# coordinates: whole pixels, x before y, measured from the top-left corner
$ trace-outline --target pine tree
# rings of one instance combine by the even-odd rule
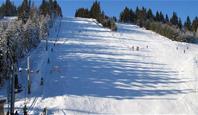
[[[177,12],[173,12],[173,14],[170,20],[171,24],[176,25],[177,27],[178,23],[178,17],[176,13]]]
[[[3,18],[4,14],[3,4],[2,6],[1,4],[0,9],[0,19]]]
[[[147,12],[147,19],[152,20],[153,22],[154,18],[154,17],[151,9],[150,8]]]
[[[181,18],[179,18],[178,25],[178,26],[181,30],[183,26],[182,23]]]
[[[109,28],[114,31],[118,30],[117,29],[116,25],[115,23],[116,19],[115,17],[111,18],[105,15],[104,11],[101,11],[100,7],[100,3],[96,1],[95,1],[91,7],[90,12],[88,9],[82,8],[77,9],[75,13],[75,17],[91,18],[97,19],[96,20],[100,23],[101,23],[103,27],[105,27]]]
[[[80,9],[77,9],[75,13],[75,17],[81,17],[86,18],[90,18],[90,14],[88,9],[82,8],[78,8]]]
[[[195,32],[196,32],[196,31],[198,27],[198,17],[195,17],[195,18],[192,23],[192,31]]]
[[[133,10],[131,8],[129,11],[129,20],[131,23],[135,23],[135,22],[136,18],[135,20],[136,16]]]
[[[30,6],[30,1],[26,0],[23,0],[22,4],[18,7],[18,18],[23,20],[23,21],[25,24],[28,18],[29,18]]]
[[[191,21],[189,16],[188,15],[185,23],[184,22],[184,27],[186,30],[191,31]]]
[[[156,12],[155,21],[160,21],[160,15],[158,11]]]
[[[56,0],[55,0],[52,2],[52,0],[49,1],[49,4],[50,6],[53,6],[49,9],[54,10],[56,14],[56,16],[59,16],[62,17],[63,15],[62,15],[62,10],[61,7],[59,5]],[[50,14],[50,15],[52,15]],[[52,2],[52,3],[51,2]],[[51,5],[52,4],[52,5]],[[51,12],[52,13],[52,12]]]
[[[114,15],[112,18],[114,22],[117,22],[117,19]]]
[[[147,12],[145,8],[143,6],[142,9],[138,9],[140,10],[136,12],[136,17],[137,21],[136,19],[138,25],[141,27],[143,26],[146,20],[147,14]]]
[[[164,22],[163,23],[165,22],[164,16],[162,12],[160,12],[159,17],[160,22]]]
[[[166,15],[165,22],[168,23],[169,22],[169,18],[167,14]]]
[[[39,8],[40,10],[40,14],[45,15],[43,16],[50,15],[50,7],[49,2],[48,2],[45,0],[43,0],[42,3]]]
[[[99,20],[100,14],[101,16],[101,12],[100,3],[97,1],[95,1],[92,6],[90,10],[90,13],[91,17],[97,20]]]
[[[16,6],[14,6],[13,2],[12,4],[10,0],[6,0],[5,9],[5,16],[15,16],[17,13]]]
[[[132,19],[131,18],[133,17],[130,17],[130,13],[133,13],[131,12],[133,11],[130,12],[129,8],[128,7],[124,7],[126,8],[122,11],[124,12],[121,12],[120,16],[120,20],[121,22],[130,23]]]
[[[7,1],[1,5],[0,10],[0,16],[16,16],[17,12],[16,6],[9,0],[5,0]]]

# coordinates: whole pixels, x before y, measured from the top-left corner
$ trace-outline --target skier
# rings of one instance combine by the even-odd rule
[[[44,81],[42,76],[41,79],[40,85],[42,86],[44,82],[42,81]]]
[[[47,108],[45,107],[43,111],[43,115],[47,115]]]
[[[136,50],[139,51],[139,47],[137,46]]]
[[[51,48],[51,52],[53,52],[53,48]]]
[[[24,115],[29,115],[27,113],[27,109],[26,104],[23,109]]]
[[[132,46],[132,51],[134,51],[134,46]]]
[[[15,115],[19,115],[17,110],[15,113]]]
[[[47,62],[49,65],[50,61],[50,60],[49,57]]]
[[[39,69],[35,72],[38,74],[40,70]]]

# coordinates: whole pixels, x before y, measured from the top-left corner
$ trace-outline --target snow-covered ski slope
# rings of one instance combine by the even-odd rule
[[[31,76],[32,84],[32,94],[26,96],[24,91],[17,95],[16,108],[20,111],[26,101],[30,114],[35,115],[40,114],[42,110],[46,107],[49,115],[53,114],[56,115],[109,114],[129,114],[146,115],[150,114],[154,115],[163,114],[198,115],[198,91],[197,93],[198,83],[198,46],[191,44],[175,42],[168,39],[155,33],[138,27],[134,25],[118,24],[118,31],[114,32],[98,26],[93,19],[73,18],[64,18],[57,20],[50,32],[49,43],[49,50],[45,52],[45,41],[42,41],[39,46],[30,53],[31,66],[32,72]],[[20,81],[25,82],[26,73],[22,71]],[[26,67],[26,61],[25,59],[20,62],[22,67]],[[40,80],[42,76],[44,79],[44,86],[40,86]],[[47,62],[49,57],[49,65]],[[140,49],[137,51],[137,46]]]

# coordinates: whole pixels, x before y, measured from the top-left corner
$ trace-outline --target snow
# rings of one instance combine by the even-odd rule
[[[59,115],[90,114],[135,114],[139,115],[158,114],[175,114],[198,115],[197,75],[198,61],[198,46],[195,44],[191,44],[176,42],[159,35],[155,33],[138,27],[134,25],[118,24],[118,32],[114,32],[97,25],[93,19],[73,18],[64,18],[56,21],[54,27],[50,30],[49,45],[49,50],[45,51],[45,41],[42,41],[39,46],[30,52],[31,68],[32,72],[31,74],[32,88],[31,95],[26,95],[26,90],[16,96],[16,109],[21,112],[25,102],[29,109],[29,113],[33,115],[40,114],[46,106],[49,114]],[[27,71],[23,71],[18,74],[20,74],[20,82],[26,84]],[[26,57],[20,63],[20,68],[26,68]],[[44,85],[40,87],[40,80],[42,76],[44,79]],[[50,63],[46,63],[49,57]],[[136,51],[137,47],[139,47],[139,51]]]
[[[1,22],[12,22],[16,20],[17,20],[18,17],[14,16],[5,16],[1,18],[0,21]]]

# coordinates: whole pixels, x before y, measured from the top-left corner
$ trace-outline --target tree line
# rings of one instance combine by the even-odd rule
[[[143,7],[142,8],[136,7],[136,9],[134,10],[127,7],[126,6],[120,14],[119,21],[125,23],[129,23],[136,24],[149,30],[155,31],[156,32],[173,40],[179,41],[190,42],[194,42],[195,40],[198,36],[198,17],[196,17],[191,23],[191,21],[188,15],[187,18],[183,25],[181,18],[177,16],[176,12],[173,12],[172,16],[169,18],[167,14],[165,16],[160,10],[160,12],[158,11],[154,14],[151,9],[147,9]]]
[[[0,7],[0,17],[7,16],[18,16],[19,19],[23,19],[24,20],[28,18],[30,15],[31,17],[31,8],[35,7],[33,2],[30,0],[23,0],[22,4],[17,7],[18,6],[15,6],[13,2],[10,1],[12,0],[6,0]],[[56,0],[42,0],[42,4],[39,7],[39,13],[42,15],[46,15],[44,16],[48,15],[52,16],[53,15],[61,16],[62,18],[62,13],[61,8],[57,2]]]
[[[41,4],[38,8],[34,5],[34,3],[29,0],[23,0],[21,4],[18,8],[9,0],[7,0],[2,4],[0,8],[1,16],[15,16],[18,18],[17,19],[9,21],[2,21],[0,20],[0,70],[0,84],[3,84],[4,79],[9,79],[9,77],[11,73],[11,66],[14,62],[16,63],[19,58],[23,57],[33,48],[37,46],[39,42],[43,39],[47,39],[49,32],[49,28],[53,26],[54,20],[59,17],[62,17],[62,12],[60,7],[56,0],[43,0]]]
[[[116,31],[117,29],[114,18],[113,17],[109,17],[106,15],[105,15],[104,11],[101,10],[100,2],[96,1],[95,1],[91,7],[90,10],[85,8],[81,8],[77,9],[75,13],[75,17],[91,18],[95,19],[100,23],[101,23],[103,27],[105,27],[109,28],[113,31]]]

